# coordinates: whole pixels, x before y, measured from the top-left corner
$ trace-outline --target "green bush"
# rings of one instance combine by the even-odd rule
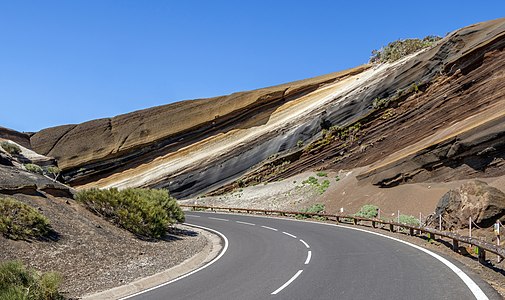
[[[0,145],[6,152],[12,155],[16,155],[21,153],[21,150],[19,146],[15,144],[5,141],[3,141]]]
[[[427,36],[421,40],[416,38],[412,39],[398,40],[390,43],[386,46],[378,50],[373,50],[369,63],[380,63],[393,62],[398,60],[406,56],[414,53],[422,49],[432,46],[436,42],[442,38],[438,36]]]
[[[354,216],[368,218],[374,218],[378,216],[378,213],[379,207],[374,205],[368,204],[363,206],[362,206],[358,212],[354,214]]]
[[[327,173],[325,172],[319,172],[315,174],[319,177],[327,177]]]
[[[303,181],[302,184],[308,184],[312,186],[321,194],[323,194],[328,188],[330,184],[330,181],[328,180],[324,180],[321,184],[319,183],[317,178],[313,176],[310,176],[308,179]]]
[[[297,215],[296,218],[301,219],[309,218],[312,216],[304,214],[302,213],[323,213],[325,209],[325,205],[324,204],[316,203],[308,208],[302,209],[300,214]]]
[[[48,166],[45,171],[51,175],[53,177],[54,181],[56,181],[61,172],[61,171],[58,167],[54,166]]]
[[[30,172],[43,175],[42,174],[44,173],[43,169],[39,166],[35,164],[29,163],[28,164],[24,164],[25,169]]]
[[[415,217],[410,215],[400,215],[399,218],[399,222],[405,224],[414,226],[418,226],[420,225],[419,221],[420,220]]]
[[[23,299],[36,300],[43,300],[64,299],[62,295],[58,292],[58,288],[61,282],[61,276],[57,273],[51,272],[39,274],[33,270],[26,268],[20,261],[8,261],[6,262],[0,263],[0,299],[19,300]]]
[[[310,176],[308,179],[303,181],[302,184],[318,185],[318,179],[313,176]]]
[[[174,198],[170,196],[167,190],[158,190],[130,188],[120,191],[115,188],[105,190],[93,189],[80,191],[75,195],[75,199],[85,205],[89,210],[122,228],[123,228],[141,237],[154,238],[161,238],[167,231],[169,226],[177,222],[183,222],[185,218],[183,212]]]
[[[0,198],[0,233],[7,238],[16,240],[21,239],[39,238],[46,237],[51,231],[48,219],[41,214],[34,208],[19,201],[11,198]]]

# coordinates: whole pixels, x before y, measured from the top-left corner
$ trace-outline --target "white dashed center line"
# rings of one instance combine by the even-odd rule
[[[253,226],[255,226],[255,224],[246,222],[238,221],[236,221],[236,223],[248,225]]]
[[[298,238],[294,235],[286,232],[281,232],[284,234],[289,236],[293,238]]]
[[[307,247],[305,248],[310,248],[310,247],[304,240],[300,239],[300,243],[301,242]]]
[[[223,221],[230,221],[228,219],[216,218],[212,217],[208,217],[209,219]]]
[[[277,231],[279,230],[271,227],[265,226],[260,226],[266,229],[273,230],[273,231]]]
[[[281,291],[294,281],[303,271],[304,270],[299,270],[294,276],[283,285],[279,288],[270,294],[274,295],[278,294]]]
[[[306,265],[309,264],[309,263],[311,259],[311,252],[309,249],[307,256],[307,258],[304,264]]]

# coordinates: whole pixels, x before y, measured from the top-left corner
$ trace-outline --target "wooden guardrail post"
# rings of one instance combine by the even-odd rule
[[[336,216],[336,220],[335,218],[336,223],[340,223],[340,217],[338,216]]]
[[[459,252],[459,241],[457,239],[453,239],[453,243],[452,248],[454,252]]]
[[[486,263],[485,258],[486,260],[486,254],[484,249],[479,246],[477,246],[478,255],[478,259],[479,263],[484,264]]]
[[[409,234],[410,236],[414,236],[414,229],[413,228],[409,228]]]
[[[372,221],[372,227],[375,228],[376,228],[376,222],[374,221]]]
[[[393,224],[389,224],[389,228],[390,232],[394,232],[394,225]]]
[[[354,225],[358,225],[358,220],[355,218],[353,218],[353,223]]]

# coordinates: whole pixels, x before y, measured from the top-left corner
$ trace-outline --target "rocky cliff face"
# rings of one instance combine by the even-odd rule
[[[505,52],[505,18],[466,27],[450,34],[431,48],[393,63],[373,66],[368,65],[337,73],[269,88],[214,98],[189,101],[148,109],[108,119],[96,120],[76,125],[67,125],[43,130],[30,136],[30,144],[38,153],[56,158],[67,182],[78,187],[123,187],[132,186],[169,188],[176,197],[184,197],[212,190],[224,186],[224,190],[236,186],[238,177],[241,183],[285,178],[308,169],[336,169],[369,166],[359,178],[386,187],[411,181],[446,180],[479,174],[488,176],[505,173],[503,165],[504,154],[503,121],[505,114]]]

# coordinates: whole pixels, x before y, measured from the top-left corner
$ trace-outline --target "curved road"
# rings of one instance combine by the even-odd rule
[[[227,237],[228,248],[221,258],[199,271],[185,278],[134,296],[128,299],[189,299],[193,300],[234,299],[455,299],[502,299],[487,283],[466,272],[461,275],[467,281],[469,286],[451,269],[430,255],[405,243],[367,232],[345,227],[283,219],[241,215],[197,212],[187,212],[187,223],[215,229]]]

